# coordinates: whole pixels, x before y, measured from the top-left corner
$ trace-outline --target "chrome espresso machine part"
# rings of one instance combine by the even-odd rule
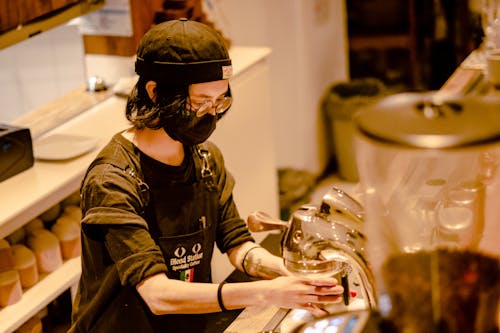
[[[340,189],[334,187],[325,194],[319,207],[312,205],[305,205],[293,213],[288,222],[273,218],[261,212],[252,213],[248,218],[249,229],[254,232],[278,229],[284,230],[281,245],[282,254],[285,266],[290,273],[299,276],[315,277],[322,276],[335,276],[342,284],[344,288],[344,305],[349,306],[351,302],[351,292],[356,291],[357,308],[374,308],[376,303],[373,277],[368,265],[365,253],[365,237],[363,233],[363,207],[356,200]],[[347,310],[347,306],[341,310]]]

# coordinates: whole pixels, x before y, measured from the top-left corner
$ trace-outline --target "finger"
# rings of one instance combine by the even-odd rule
[[[338,280],[332,277],[333,278],[317,279],[307,279],[303,280],[303,283],[308,285],[319,286],[333,286],[338,285]]]
[[[337,285],[333,287],[330,286],[326,287],[319,286],[315,286],[314,290],[314,294],[319,295],[336,295],[341,294],[344,292],[344,288],[340,285]]]
[[[310,306],[312,304],[318,305],[319,304],[335,304],[340,302],[343,300],[343,296],[341,292],[340,294],[332,295],[319,295],[309,294],[305,296],[302,298],[302,302],[306,302],[307,303],[302,303],[302,305],[306,304],[306,306]]]
[[[318,303],[327,304],[334,304],[339,303],[343,301],[343,295],[332,295],[328,296],[318,296]]]
[[[338,295],[343,293],[344,292],[344,288],[340,285],[337,285],[333,286],[307,286],[309,287],[303,289],[303,293],[310,295],[320,295],[318,296],[327,295]]]

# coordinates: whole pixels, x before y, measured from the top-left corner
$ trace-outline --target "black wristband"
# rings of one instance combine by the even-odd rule
[[[223,311],[227,311],[223,303],[222,296],[222,288],[226,281],[222,281],[218,286],[217,295],[218,304],[221,310]]]

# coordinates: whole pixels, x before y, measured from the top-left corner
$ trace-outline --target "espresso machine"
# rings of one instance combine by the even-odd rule
[[[284,231],[281,242],[281,253],[284,261],[284,265],[290,274],[297,276],[314,278],[323,277],[335,277],[344,286],[343,303],[342,310],[346,310],[352,302],[356,301],[355,309],[363,309],[375,307],[374,278],[368,266],[365,250],[365,244],[366,238],[363,233],[364,211],[360,203],[347,193],[336,187],[332,187],[323,197],[320,205],[305,204],[293,213],[289,221],[278,220],[262,212],[255,212],[249,215],[247,222],[249,229],[253,232],[259,232],[280,229]]]
[[[356,130],[355,146],[361,191],[360,201],[364,209],[364,233],[366,237],[366,256],[375,281],[376,306],[364,311],[335,313],[325,318],[318,318],[304,324],[296,332],[332,332],[499,333],[500,270],[500,98],[493,96],[458,97],[445,96],[435,92],[422,93],[400,93],[385,98],[378,103],[358,112],[354,118]]]
[[[312,278],[323,277],[335,277],[344,288],[343,301],[335,304],[321,305],[330,313],[353,313],[370,309],[375,309],[377,302],[374,288],[375,282],[367,260],[365,249],[366,238],[363,231],[364,219],[364,210],[361,204],[348,193],[337,187],[333,187],[323,196],[319,205],[308,204],[304,205],[294,212],[288,221],[284,221],[274,218],[263,212],[255,212],[249,215],[247,221],[249,229],[253,232],[258,232],[282,229],[281,249],[284,265],[290,274],[301,277]],[[297,327],[315,319],[307,310],[295,309],[282,309],[266,324],[264,332],[272,332],[289,333],[294,331]]]

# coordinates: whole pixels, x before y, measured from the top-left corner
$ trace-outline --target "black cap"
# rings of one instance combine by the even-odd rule
[[[180,84],[190,84],[228,79],[232,76],[232,64],[224,40],[220,33],[207,25],[199,22],[185,19],[181,19],[164,22],[156,25],[145,34],[139,43],[135,68],[136,73],[149,79],[175,85]]]

